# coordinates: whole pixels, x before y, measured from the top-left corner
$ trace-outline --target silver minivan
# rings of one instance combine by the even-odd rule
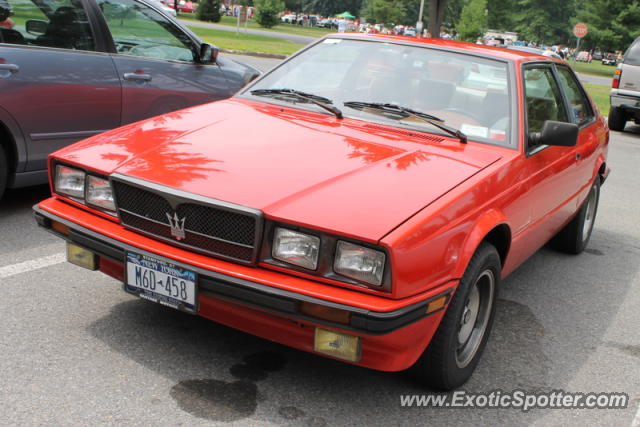
[[[631,120],[640,125],[640,36],[631,45],[625,53],[622,62],[618,64],[617,68],[614,73],[610,98],[611,105],[608,118],[609,129],[617,131],[623,131],[627,121]]]
[[[0,0],[0,198],[6,186],[15,188],[47,182],[46,157],[55,150],[82,139],[128,123],[187,107],[229,97],[260,73],[256,69],[217,55],[217,49],[202,41],[185,27],[164,13],[156,3],[145,0]]]

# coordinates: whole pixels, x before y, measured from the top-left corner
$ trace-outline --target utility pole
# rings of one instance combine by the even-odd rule
[[[424,28],[423,18],[424,6],[424,0],[421,0],[420,4],[418,22],[417,20],[416,27],[416,34],[418,38],[422,37],[422,33]]]

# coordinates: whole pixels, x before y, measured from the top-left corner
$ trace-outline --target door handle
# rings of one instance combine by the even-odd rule
[[[14,64],[12,64],[0,63],[0,78],[8,78],[19,71],[19,66]]]
[[[124,73],[123,77],[125,80],[134,81],[147,81],[145,82],[151,81],[152,77],[150,74],[135,72],[130,72],[128,73]]]
[[[19,66],[15,64],[12,64],[0,63],[0,70],[9,71],[13,73],[18,72],[19,70]]]

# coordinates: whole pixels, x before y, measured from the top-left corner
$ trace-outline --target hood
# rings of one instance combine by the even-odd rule
[[[267,217],[373,242],[377,241],[402,222],[470,177],[499,159],[501,149],[477,144],[462,145],[456,140],[348,119],[339,120],[325,114],[291,109],[265,103],[232,99],[172,113],[101,134],[57,152],[55,157],[82,165],[89,165],[106,174],[114,172],[208,197],[261,210]]]

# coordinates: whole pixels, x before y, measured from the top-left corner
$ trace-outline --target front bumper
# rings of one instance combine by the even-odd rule
[[[198,273],[199,315],[212,320],[279,343],[310,352],[314,351],[314,333],[316,325],[362,337],[362,356],[356,364],[379,370],[396,371],[410,367],[425,349],[440,323],[445,307],[428,315],[425,308],[429,302],[445,295],[448,301],[458,282],[451,282],[418,296],[399,301],[360,293],[289,276],[278,272],[265,272],[279,282],[265,281],[258,273],[265,270],[214,260],[216,264],[224,264],[229,270],[216,269],[214,265],[206,266],[179,255],[188,253],[184,250],[137,235],[112,222],[52,198],[34,207],[34,215],[39,225],[66,240],[91,251],[103,259],[101,271],[122,280],[126,252],[130,251],[167,259],[173,263]],[[336,323],[304,314],[300,310],[300,305],[305,302],[350,312],[349,324]],[[70,228],[66,235],[58,233],[51,228],[53,220]],[[286,289],[272,285],[289,282],[296,284]],[[324,287],[324,292],[308,292],[312,287],[314,291]],[[148,240],[153,242],[153,247],[143,244]],[[227,274],[234,269],[241,274]],[[197,255],[189,254],[195,259]]]

